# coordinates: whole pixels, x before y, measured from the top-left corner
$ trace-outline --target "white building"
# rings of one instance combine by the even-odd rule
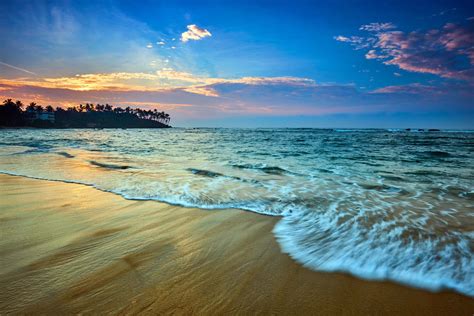
[[[37,120],[48,121],[54,123],[55,121],[55,113],[53,112],[43,112],[28,110],[27,113],[27,119],[32,121]]]

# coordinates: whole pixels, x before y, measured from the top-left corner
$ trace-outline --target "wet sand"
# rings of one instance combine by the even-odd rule
[[[451,292],[433,293],[387,282],[369,282],[343,274],[314,272],[303,267],[281,252],[271,230],[279,218],[264,216],[238,210],[223,210],[209,211],[179,207],[151,201],[131,201],[87,186],[0,175],[0,314],[104,314],[265,314],[372,315],[376,314],[447,315],[472,315],[474,311],[474,299]]]

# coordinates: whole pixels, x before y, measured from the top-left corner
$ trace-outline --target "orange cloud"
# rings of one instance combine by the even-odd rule
[[[278,84],[308,86],[315,86],[315,82],[312,79],[291,77],[248,77],[228,79],[197,76],[187,72],[177,71],[170,68],[165,68],[154,73],[131,73],[125,72],[113,73],[79,74],[71,77],[41,78],[0,79],[0,84],[15,87],[28,86],[45,88],[66,89],[78,91],[164,91],[178,89],[191,93],[217,97],[218,93],[209,85],[228,83],[238,83],[250,85],[261,85]]]

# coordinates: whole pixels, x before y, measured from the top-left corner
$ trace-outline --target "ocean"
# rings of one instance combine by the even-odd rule
[[[346,272],[358,277],[371,280],[388,280],[433,291],[447,288],[474,297],[474,131],[447,131],[424,132],[400,130],[340,129],[174,129],[82,129],[72,130],[10,129],[0,130],[0,173],[50,180],[84,184],[134,200],[156,200],[172,204],[215,211],[236,208],[280,218],[273,232],[282,250],[303,265],[316,271]]]

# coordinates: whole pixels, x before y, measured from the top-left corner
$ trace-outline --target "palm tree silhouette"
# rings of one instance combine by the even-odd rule
[[[108,103],[95,105],[91,103],[81,104],[77,107],[71,106],[64,109],[57,106],[55,110],[50,104],[44,108],[33,101],[23,110],[24,105],[19,99],[15,102],[11,99],[6,99],[0,107],[0,123],[9,126],[17,126],[24,123],[26,117],[30,122],[38,118],[39,115],[45,111],[52,113],[60,113],[60,120],[67,121],[66,126],[76,126],[85,124],[89,122],[101,122],[93,124],[103,124],[109,120],[120,117],[122,122],[130,122],[130,115],[142,120],[149,120],[159,122],[163,124],[169,124],[170,120],[170,115],[162,111],[155,109],[144,109],[127,106],[125,109],[121,107],[114,107]],[[86,118],[81,115],[76,115],[85,112],[92,113]],[[110,113],[103,117],[104,111]],[[136,124],[134,123],[123,123],[126,124]]]
[[[34,102],[32,102],[27,106],[26,110],[30,112],[36,111],[36,105],[38,105]]]
[[[17,108],[17,109],[21,110],[23,106],[23,103],[21,101],[17,100],[15,103],[15,104]]]

